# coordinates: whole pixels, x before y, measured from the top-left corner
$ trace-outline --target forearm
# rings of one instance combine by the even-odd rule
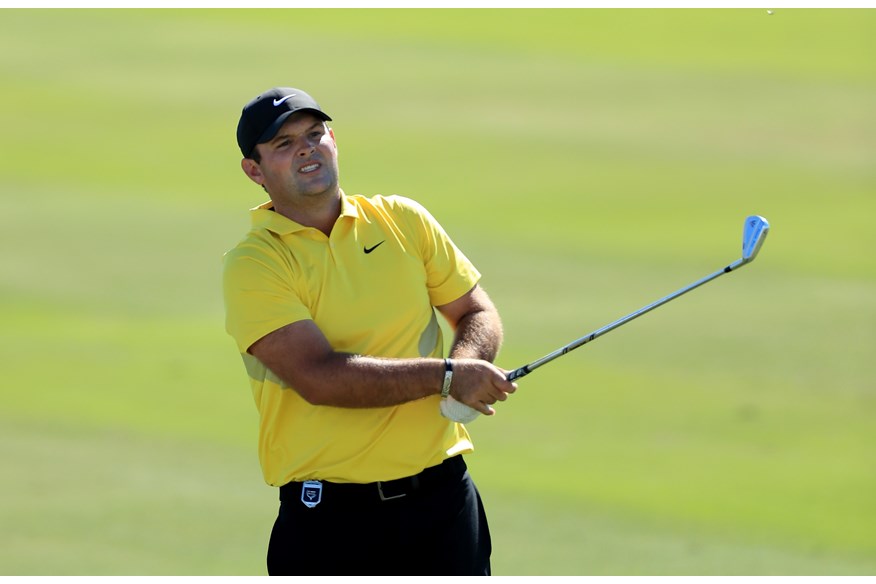
[[[443,360],[423,358],[409,359],[388,359],[334,352],[312,364],[310,371],[303,375],[295,375],[294,389],[311,404],[348,408],[368,408],[393,406],[440,393],[445,369]]]
[[[454,332],[454,340],[449,354],[453,358],[473,358],[493,362],[497,356],[503,340],[503,330],[498,312],[492,308],[486,308],[463,316],[459,321]]]
[[[298,382],[292,386],[307,401],[313,405],[349,408],[371,408],[395,406],[440,393],[443,385],[445,368],[443,359],[416,358],[408,359],[386,359],[332,352],[295,376]],[[452,394],[455,398],[486,414],[493,413],[488,404],[506,399],[508,392],[514,391],[515,386],[506,380],[506,374],[485,360],[459,358],[454,360]]]

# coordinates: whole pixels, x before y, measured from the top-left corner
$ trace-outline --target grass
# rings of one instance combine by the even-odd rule
[[[757,261],[528,376],[496,418],[471,424],[477,450],[468,460],[488,506],[494,539],[493,572],[502,575],[873,575],[876,571],[875,365],[876,280],[871,219],[876,209],[873,11],[864,10],[593,10],[5,10],[0,15],[0,67],[6,152],[0,159],[0,348],[4,377],[0,400],[0,525],[0,575],[261,574],[277,494],[261,482],[255,451],[256,412],[232,340],[224,334],[219,277],[221,255],[245,233],[246,211],[265,196],[241,174],[233,134],[240,106],[261,89],[286,84],[308,89],[335,119],[344,188],[349,192],[407,194],[426,204],[484,273],[484,285],[502,311],[507,336],[499,365],[514,368],[716,270],[739,256],[742,220],[750,212],[767,216],[773,229]]]

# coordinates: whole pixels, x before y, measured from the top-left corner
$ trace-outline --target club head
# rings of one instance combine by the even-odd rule
[[[743,238],[743,253],[742,258],[745,263],[753,261],[757,255],[766,237],[769,230],[769,223],[764,217],[758,216],[750,216],[745,219]]]

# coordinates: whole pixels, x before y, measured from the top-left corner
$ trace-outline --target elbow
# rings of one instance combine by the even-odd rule
[[[318,391],[313,388],[301,387],[295,387],[294,389],[299,395],[303,399],[310,405],[317,406],[322,406],[331,405],[326,397],[325,392]]]
[[[340,373],[343,369],[343,360],[345,356],[334,353],[330,353],[324,356],[294,359],[282,356],[272,360],[268,368],[285,391],[295,391],[307,404],[315,406],[336,406],[341,393],[337,388],[346,388],[350,384],[344,382]]]
[[[329,405],[326,393],[325,391],[321,391],[317,384],[307,382],[305,378],[292,380],[284,379],[284,384],[285,388],[295,391],[300,397],[310,405],[318,406]]]

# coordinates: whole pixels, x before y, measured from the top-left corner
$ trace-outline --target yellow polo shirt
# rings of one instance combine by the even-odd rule
[[[455,454],[471,452],[473,447],[465,427],[440,416],[438,394],[394,407],[357,409],[310,405],[247,351],[254,342],[289,323],[312,319],[336,351],[389,358],[440,357],[444,356],[442,333],[433,307],[458,299],[477,284],[481,276],[426,209],[413,200],[399,196],[342,195],[342,211],[329,237],[316,229],[299,224],[271,210],[270,202],[251,210],[252,228],[243,240],[224,256],[223,284],[227,332],[235,339],[246,369],[260,419],[258,445],[259,457],[266,482],[277,487],[291,481],[318,480],[364,483],[410,476]]]

